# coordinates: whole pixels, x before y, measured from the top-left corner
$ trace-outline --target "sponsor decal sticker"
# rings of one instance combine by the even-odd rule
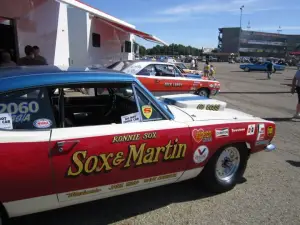
[[[239,128],[235,129],[231,129],[231,131],[234,133],[238,132],[242,132],[246,131],[246,128]]]
[[[0,129],[6,129],[11,130],[13,129],[13,125],[12,118],[11,114],[7,113],[1,113],[0,116]]]
[[[255,131],[255,124],[250,124],[249,126],[248,124],[247,132],[247,136],[254,135]]]
[[[44,128],[48,128],[52,126],[52,121],[48,119],[44,118],[40,119],[38,119],[33,122],[34,127],[43,129]]]
[[[146,105],[142,106],[142,112],[144,116],[148,119],[152,116],[152,112],[153,110],[151,106],[149,105]]]
[[[131,114],[130,114],[122,116],[121,117],[122,124],[129,123],[133,123],[142,121],[141,120],[141,118],[139,113],[133,113]]]
[[[102,152],[98,154],[94,155],[95,154],[89,155],[87,150],[80,150],[73,153],[70,160],[71,164],[67,169],[66,173],[66,177],[71,177],[72,178],[80,176],[87,176],[91,174],[98,174],[102,172],[107,172],[111,171],[118,166],[118,169],[125,169],[130,167],[134,168],[149,165],[154,165],[158,163],[171,162],[169,161],[181,160],[185,158],[187,148],[187,144],[183,143],[180,143],[178,137],[174,140],[170,140],[162,146],[158,146],[148,145],[147,141],[137,144],[129,144],[126,151]],[[145,137],[145,135],[141,134],[140,137]],[[115,138],[114,136],[113,141],[114,143]]]
[[[257,141],[263,140],[265,137],[265,124],[259,124],[258,126],[258,130]]]
[[[209,142],[212,141],[212,131],[208,130],[206,131],[201,128],[199,129],[194,129],[192,132],[193,140],[194,138],[195,142],[200,143],[201,141],[205,142]]]
[[[197,164],[204,162],[207,158],[209,154],[209,150],[207,146],[201,145],[203,146],[199,146],[195,151],[193,157],[194,162]]]
[[[229,137],[229,128],[217,128],[219,129],[215,129],[215,134],[216,138]]]
[[[269,126],[267,130],[267,134],[268,136],[272,136],[274,131],[274,128],[271,126]]]

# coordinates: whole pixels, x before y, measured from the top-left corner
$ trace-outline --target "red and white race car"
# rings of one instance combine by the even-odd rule
[[[159,95],[158,96],[169,93],[177,94],[186,93],[191,93],[206,97],[218,94],[220,90],[220,82],[218,81],[201,79],[200,75],[191,75],[192,77],[188,77],[189,75],[183,75],[180,71],[174,64],[162,62],[152,61],[119,61],[106,68],[111,69],[118,71],[121,71],[136,76],[141,83],[150,91],[155,95]],[[199,76],[199,78],[195,78],[195,76]]]
[[[232,189],[243,175],[250,155],[256,152],[275,149],[271,142],[275,134],[275,123],[235,110],[227,108],[225,102],[205,98],[190,94],[161,96],[157,99],[132,75],[107,70],[99,71],[88,71],[70,68],[65,70],[54,67],[40,67],[7,69],[0,73],[0,176],[1,180],[0,191],[0,225],[2,219],[44,211],[109,197],[178,182],[194,178],[206,189],[213,192],[223,192]]]

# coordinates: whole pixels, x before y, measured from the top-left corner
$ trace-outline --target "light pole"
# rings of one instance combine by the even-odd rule
[[[240,30],[239,34],[238,47],[238,55],[240,58],[240,43],[242,28],[242,14],[244,6],[243,4],[240,8]]]

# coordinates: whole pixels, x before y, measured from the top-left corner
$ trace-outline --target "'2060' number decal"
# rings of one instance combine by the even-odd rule
[[[1,103],[0,106],[0,113],[9,113],[14,115],[15,114],[22,114],[33,113],[37,113],[39,110],[39,105],[36,101],[32,101],[30,102],[21,102],[18,106],[18,104],[13,102],[8,104],[5,104]]]
[[[205,108],[207,110],[214,111],[218,111],[220,110],[220,106],[219,104],[213,105],[209,104],[205,106],[204,104],[199,104],[197,107],[197,109],[202,110]]]

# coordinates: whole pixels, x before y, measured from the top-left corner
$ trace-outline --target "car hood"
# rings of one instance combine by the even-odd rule
[[[176,120],[183,122],[192,120],[196,121],[219,120],[228,120],[232,121],[241,120],[261,120],[261,119],[250,114],[244,113],[244,112],[228,108],[227,107],[227,102],[221,101],[215,99],[211,99],[191,94],[181,94],[179,95],[167,95],[159,97],[158,98],[160,101],[169,106],[170,111],[172,112]]]

